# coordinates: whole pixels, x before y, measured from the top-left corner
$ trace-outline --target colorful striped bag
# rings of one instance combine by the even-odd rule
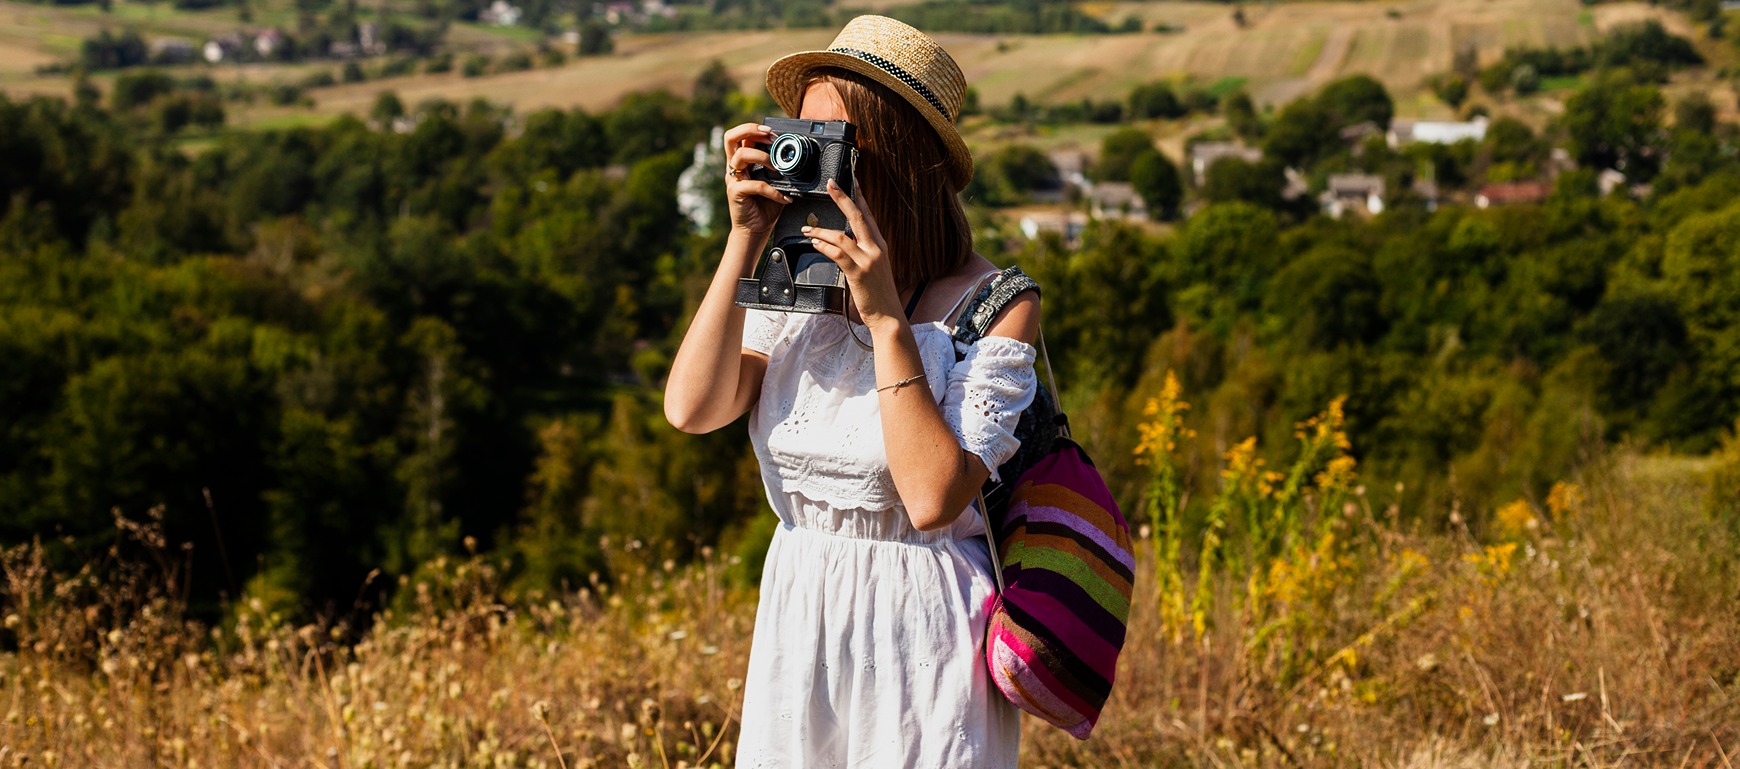
[[[1013,704],[1081,739],[1087,739],[1110,695],[1125,634],[1134,583],[1134,558],[1128,525],[1092,460],[1069,436],[1067,421],[1042,386],[1033,406],[1024,413],[1016,434],[1024,442],[1018,454],[998,469],[1003,483],[989,482],[980,499],[997,568],[999,592],[991,606],[986,655],[992,681]],[[963,314],[954,338],[970,344],[978,339],[1004,305],[1023,290],[1037,290],[1037,285],[1017,268],[1009,268],[981,292]]]

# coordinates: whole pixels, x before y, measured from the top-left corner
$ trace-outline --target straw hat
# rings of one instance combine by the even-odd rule
[[[802,52],[786,56],[771,64],[766,77],[767,90],[787,113],[796,116],[801,106],[804,81],[814,69],[831,66],[874,78],[913,105],[929,122],[943,140],[950,157],[950,181],[957,191],[965,188],[973,174],[973,160],[955,124],[967,88],[962,70],[943,48],[932,39],[906,23],[880,16],[865,15],[849,21],[826,50]]]

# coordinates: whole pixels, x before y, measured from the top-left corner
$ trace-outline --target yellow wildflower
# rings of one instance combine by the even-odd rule
[[[1555,483],[1549,492],[1546,502],[1549,513],[1554,521],[1563,521],[1575,514],[1581,509],[1585,501],[1583,492],[1578,485],[1561,481]]]
[[[1336,457],[1329,462],[1325,470],[1319,473],[1315,478],[1315,482],[1318,488],[1325,490],[1337,490],[1350,488],[1354,480],[1357,461],[1351,456],[1342,455]]]
[[[1475,566],[1485,582],[1489,585],[1495,584],[1511,571],[1517,546],[1516,541],[1486,546],[1481,553],[1464,554],[1463,560]]]
[[[1226,453],[1227,466],[1222,472],[1222,477],[1229,481],[1237,482],[1245,478],[1253,476],[1264,465],[1264,460],[1256,456],[1256,438],[1253,436],[1236,445]]]
[[[1401,574],[1412,574],[1426,570],[1430,565],[1429,559],[1417,551],[1410,548],[1405,548],[1392,558],[1392,570]]]
[[[1169,370],[1159,396],[1148,400],[1143,409],[1143,416],[1153,418],[1138,425],[1139,442],[1133,453],[1138,465],[1146,465],[1159,461],[1165,461],[1175,453],[1178,440],[1192,438],[1196,433],[1182,426],[1182,412],[1189,410],[1189,404],[1181,399],[1182,388],[1175,375]]]
[[[1520,499],[1500,508],[1495,515],[1495,526],[1500,535],[1509,539],[1518,539],[1539,528],[1539,522],[1531,505],[1525,500]]]
[[[1315,444],[1329,444],[1342,451],[1351,450],[1351,443],[1345,432],[1345,412],[1346,394],[1334,398],[1325,411],[1296,425],[1295,435],[1298,439]]]

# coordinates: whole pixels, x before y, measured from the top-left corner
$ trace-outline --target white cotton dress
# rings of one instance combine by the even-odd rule
[[[996,590],[981,515],[971,508],[945,529],[921,533],[911,525],[892,482],[883,441],[873,355],[851,340],[843,317],[749,310],[743,346],[769,355],[769,365],[749,426],[770,503],[781,521],[766,558],[744,697],[737,767],[905,769],[1015,768],[1019,744],[1019,714],[990,683],[983,656],[988,601]],[[930,393],[964,448],[982,459],[992,472],[1017,450],[1013,427],[1035,393],[1034,347],[1017,340],[993,336],[959,348],[942,322],[913,325]]]

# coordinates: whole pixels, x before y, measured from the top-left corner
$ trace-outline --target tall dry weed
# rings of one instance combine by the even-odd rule
[[[1192,435],[1175,380],[1156,395],[1138,452],[1151,482],[1135,514],[1141,575],[1117,686],[1093,739],[1082,743],[1032,720],[1024,733],[1024,767],[1373,767],[1655,766],[1732,768],[1740,745],[1740,538],[1730,515],[1740,448],[1709,462],[1615,453],[1534,503],[1523,499],[1494,512],[1485,531],[1422,529],[1404,522],[1402,495],[1380,504],[1360,482],[1337,403],[1298,427],[1289,460],[1269,468],[1253,439],[1227,452],[1213,497],[1191,504],[1176,452]],[[623,576],[558,595],[514,595],[504,585],[504,566],[486,555],[438,559],[397,586],[398,599],[359,622],[296,623],[255,601],[232,607],[219,627],[195,622],[179,599],[184,557],[153,521],[116,518],[116,546],[70,574],[54,569],[44,542],[4,550],[4,630],[0,634],[0,767],[686,767],[731,765],[756,594],[729,576],[742,567],[710,551],[688,566],[661,559],[640,543],[601,543]]]
[[[236,607],[228,627],[212,629],[186,619],[184,609],[161,590],[106,561],[65,576],[49,570],[40,544],[5,552],[7,653],[0,655],[0,680],[9,704],[0,732],[0,766],[131,767],[509,767],[706,766],[729,762],[753,611],[753,594],[728,585],[728,563],[709,552],[696,564],[681,568],[669,561],[633,569],[612,586],[598,582],[568,595],[504,602],[501,567],[486,558],[440,559],[400,586],[409,599],[377,614],[358,642],[346,643],[351,629],[338,624],[291,624],[258,604]],[[125,522],[149,535],[155,528]]]
[[[1708,512],[1709,478],[1698,462],[1619,453],[1593,465],[1581,479],[1556,485],[1540,510],[1522,500],[1499,511],[1485,540],[1456,523],[1450,531],[1423,531],[1405,524],[1397,501],[1378,508],[1358,479],[1340,423],[1339,401],[1299,427],[1293,461],[1279,471],[1266,468],[1252,440],[1234,446],[1225,457],[1218,490],[1194,526],[1176,524],[1183,500],[1154,499],[1156,492],[1181,495],[1162,435],[1188,435],[1184,405],[1170,383],[1155,400],[1139,451],[1152,474],[1143,509],[1151,516],[1140,558],[1157,579],[1140,585],[1115,694],[1092,741],[1083,744],[1043,730],[1029,734],[1026,756],[1043,766],[1731,766],[1740,737],[1740,543],[1724,520]],[[1182,593],[1194,594],[1195,616],[1180,615]]]

